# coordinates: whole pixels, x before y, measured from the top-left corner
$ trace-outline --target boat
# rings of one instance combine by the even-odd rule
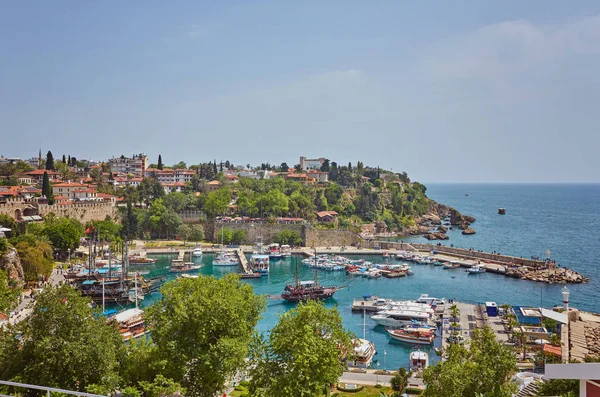
[[[422,344],[427,345],[433,343],[435,336],[435,330],[430,328],[418,327],[405,327],[407,328],[393,329],[386,329],[386,330],[392,339],[402,342],[414,344]]]
[[[221,251],[216,255],[218,256],[214,257],[212,262],[213,266],[237,266],[239,265],[239,261],[235,253],[236,252]]]
[[[445,269],[453,269],[461,267],[459,263],[447,263],[443,265],[444,270]]]
[[[192,261],[192,252],[190,252],[190,262],[183,262],[183,259],[172,260],[172,264],[169,271],[173,273],[180,273],[197,270],[201,268],[202,264],[197,265]],[[180,256],[182,253],[180,251]]]
[[[415,301],[418,303],[424,303],[434,307],[445,305],[447,302],[445,298],[439,298],[431,297],[427,294],[421,294],[419,298]]]
[[[269,261],[270,257],[269,255],[260,255],[256,254],[251,256],[251,262],[250,264],[254,271],[259,273],[262,275],[268,275],[270,267]]]
[[[378,325],[389,327],[398,327],[415,324],[422,325],[427,325],[431,318],[431,314],[423,311],[419,308],[405,307],[401,309],[394,309],[381,311],[370,317]]]
[[[115,315],[113,318],[117,325],[123,341],[129,341],[127,340],[138,338],[145,335],[149,332],[145,327],[144,311],[138,308],[131,308]]]
[[[478,274],[486,272],[486,269],[481,265],[474,265],[474,266],[465,270],[467,272],[470,274]]]
[[[273,260],[281,259],[282,257],[280,249],[280,245],[277,243],[273,243],[268,246],[269,253],[268,255],[270,259],[275,259]]]
[[[281,244],[280,251],[281,255],[283,258],[287,258],[291,257],[291,248],[289,245],[285,244],[283,244],[282,246]]]
[[[333,297],[334,293],[341,289],[346,288],[345,286],[341,287],[333,286],[321,286],[318,281],[318,269],[315,268],[315,280],[305,281],[300,281],[298,273],[298,267],[296,261],[295,266],[294,283],[286,285],[282,294],[281,295],[282,299],[291,302],[300,302],[310,300],[324,300]]]
[[[436,261],[435,263],[434,261],[434,266],[443,266],[443,263],[440,261]]]
[[[203,253],[200,247],[196,247],[192,252],[192,257],[200,257],[204,254]]]
[[[196,279],[200,277],[197,275],[193,275],[185,273],[180,276],[177,277],[179,278],[192,279]]]
[[[128,260],[129,264],[152,264],[154,263],[158,260],[154,258],[149,258],[147,257],[145,252],[140,252],[129,256]]]
[[[366,339],[366,314],[367,313],[363,312],[363,338],[356,338],[352,339],[353,349],[353,360],[349,360],[347,363],[348,367],[352,368],[356,368],[365,369],[371,366],[376,351],[374,343]]]
[[[429,363],[428,358],[428,354],[419,347],[417,346],[410,350],[411,351],[409,355],[409,369],[412,371],[419,371],[428,367]]]
[[[506,209],[504,208],[499,208],[498,210],[498,214],[503,215],[507,214],[506,213]]]

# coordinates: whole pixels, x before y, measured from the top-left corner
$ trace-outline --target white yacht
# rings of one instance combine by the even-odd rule
[[[200,247],[196,247],[192,252],[192,256],[195,257],[200,257],[204,254],[203,253]]]
[[[468,269],[464,270],[470,274],[476,274],[483,273],[487,270],[481,265],[476,265]]]
[[[419,324],[428,324],[431,318],[430,313],[403,309],[401,310],[389,310],[380,312],[375,315],[371,316],[371,319],[379,325],[391,327],[398,327],[406,325]]]
[[[376,354],[375,346],[374,343],[362,338],[356,338],[352,340],[354,353],[353,360],[347,360],[348,367],[353,368],[358,368],[365,369],[370,367],[372,363],[374,355]]]

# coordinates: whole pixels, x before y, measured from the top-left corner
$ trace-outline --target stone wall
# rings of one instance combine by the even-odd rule
[[[307,246],[327,247],[330,246],[349,246],[361,243],[361,239],[358,234],[345,230],[322,230],[307,226],[305,228],[304,241]]]
[[[270,244],[278,233],[285,230],[290,230],[298,232],[306,246],[343,246],[356,245],[361,241],[360,236],[355,233],[344,230],[321,230],[305,224],[288,224],[240,223],[235,223],[214,223],[212,227],[208,226],[204,228],[207,236],[213,236],[213,241],[219,242],[219,234],[222,227],[234,230],[244,230],[247,234],[246,243],[251,244],[256,243],[261,236],[264,244]]]
[[[184,212],[179,212],[178,214],[184,223],[197,224],[202,223],[206,218],[205,214],[201,211],[182,211]]]
[[[298,232],[304,240],[304,225],[300,224],[275,224],[253,223],[215,223],[212,231],[213,241],[218,242],[220,241],[220,233],[222,227],[228,229],[235,230],[242,230],[246,231],[247,235],[245,243],[254,244],[261,237],[264,244],[272,243],[275,236],[280,232],[284,230],[292,230]],[[207,236],[212,235],[206,230],[205,230]]]
[[[31,209],[38,205],[34,200],[26,200],[19,198],[11,198],[7,199],[5,203],[0,204],[0,214],[4,214],[12,217],[16,219],[16,210],[20,210],[21,214],[27,209]]]
[[[56,205],[40,204],[38,207],[38,214],[43,217],[50,213],[54,213],[57,217],[67,217],[78,220],[79,222],[84,223],[95,220],[104,220],[107,216],[116,220],[118,212],[117,208],[110,203],[98,202],[100,203],[75,203],[68,205]]]

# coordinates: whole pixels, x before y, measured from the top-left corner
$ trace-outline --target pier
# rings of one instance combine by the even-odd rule
[[[251,269],[247,259],[242,249],[239,248],[235,250],[237,256],[243,269],[243,273],[253,273],[252,269]]]

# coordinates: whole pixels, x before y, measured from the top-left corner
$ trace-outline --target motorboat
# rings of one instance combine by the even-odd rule
[[[128,263],[131,265],[140,264],[152,264],[156,262],[158,260],[155,258],[149,258],[147,257],[145,252],[142,252],[131,255],[128,259]]]
[[[447,263],[443,265],[443,267],[445,270],[449,269],[453,269],[461,267],[459,263]]]
[[[507,214],[506,213],[506,209],[504,208],[499,208],[498,210],[498,214],[503,215]]]
[[[280,248],[280,253],[282,257],[283,258],[287,258],[291,257],[291,248],[289,245],[285,244],[282,244]]]
[[[201,257],[203,254],[202,249],[200,247],[196,247],[192,252],[192,257]]]
[[[239,265],[239,261],[235,253],[236,252],[220,251],[214,259],[213,257],[212,265],[215,266],[237,266]]]
[[[401,309],[395,309],[382,311],[370,317],[374,321],[379,325],[390,327],[398,327],[415,324],[423,325],[427,325],[431,317],[430,313],[413,310],[406,308]]]
[[[282,257],[280,247],[281,246],[277,243],[273,243],[268,246],[269,254],[268,253],[269,258],[274,260],[281,259]]]
[[[201,265],[197,265],[191,262],[179,263],[181,262],[172,262],[172,264],[169,270],[172,273],[180,273],[198,270],[203,266]]]
[[[448,343],[455,344],[462,344],[466,341],[465,340],[464,336],[460,335],[450,335],[447,339]]]
[[[428,367],[429,363],[428,354],[419,347],[414,347],[411,351],[409,355],[409,369],[413,371],[419,371]]]
[[[465,270],[467,272],[470,274],[476,274],[485,273],[486,271],[486,269],[481,265],[474,265],[474,266]]]
[[[348,367],[352,368],[356,368],[365,369],[370,367],[372,363],[374,355],[376,354],[376,351],[374,343],[365,339],[361,338],[356,338],[352,340],[354,353],[353,358],[355,359],[347,361]]]
[[[433,343],[435,336],[435,330],[431,328],[427,327],[405,327],[407,328],[393,329],[386,329],[386,330],[392,339],[402,342],[414,344],[422,344],[427,345]]]
[[[252,255],[251,258],[251,266],[254,270],[262,275],[268,275],[270,267],[269,261],[270,257],[270,255]]]

